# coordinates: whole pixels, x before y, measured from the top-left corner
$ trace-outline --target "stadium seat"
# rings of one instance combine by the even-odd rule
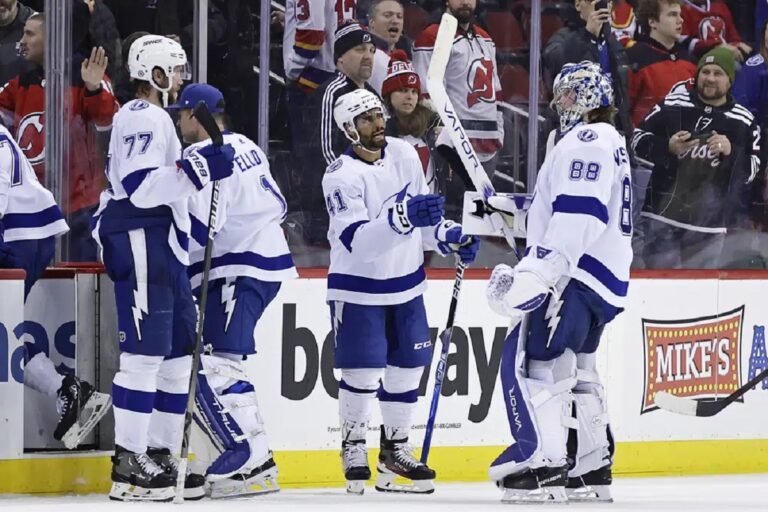
[[[423,29],[427,27],[430,22],[428,13],[420,5],[408,4],[404,6],[404,31],[407,36],[414,40],[419,36]]]
[[[513,52],[519,50],[525,46],[522,30],[518,21],[509,11],[488,11],[486,15],[486,24],[489,34],[493,40],[499,52]]]
[[[499,78],[502,89],[502,100],[511,103],[525,103],[528,101],[529,89],[529,73],[523,66],[512,64],[502,64],[499,68]]]

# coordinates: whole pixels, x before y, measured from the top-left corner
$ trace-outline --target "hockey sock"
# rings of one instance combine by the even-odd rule
[[[380,381],[383,371],[382,369],[342,369],[342,376],[340,384],[339,395],[340,416],[343,438],[356,439],[365,439],[368,424],[376,392],[380,385]]]
[[[412,418],[418,397],[418,387],[423,371],[423,367],[413,368],[403,368],[392,366],[387,366],[384,373],[383,385],[378,394],[382,416],[382,421],[385,428],[385,436],[389,439],[403,439],[408,437],[412,422]]]
[[[188,356],[163,360],[159,368],[157,376],[157,392],[155,396],[148,435],[149,445],[154,448],[167,448],[173,453],[177,453],[180,448],[183,433],[184,417],[186,409],[192,358]]]
[[[148,356],[126,353],[122,353],[120,357],[120,367],[113,380],[113,405],[115,420],[115,443],[120,446],[130,451],[141,453],[145,452],[148,444],[148,433],[150,425],[150,420],[155,398],[157,382],[157,374],[163,360],[162,356]]]
[[[39,392],[49,396],[56,396],[59,388],[61,387],[64,376],[57,372],[53,363],[43,352],[39,352],[31,357],[26,364],[24,371],[24,383],[29,387]]]

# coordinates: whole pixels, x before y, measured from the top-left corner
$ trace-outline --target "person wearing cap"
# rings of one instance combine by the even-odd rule
[[[337,72],[333,77],[324,83],[313,93],[307,126],[311,127],[309,140],[301,158],[302,166],[317,166],[310,169],[304,168],[300,176],[300,204],[310,213],[310,226],[305,231],[311,243],[325,243],[328,224],[327,214],[323,198],[319,191],[325,168],[335,161],[348,146],[348,141],[333,119],[333,110],[336,103],[341,96],[355,90],[364,88],[379,96],[378,92],[368,83],[372,72],[375,49],[371,35],[368,30],[357,22],[350,22],[339,27],[335,33],[334,46],[334,55]]]
[[[382,85],[382,94],[385,105],[391,116],[387,124],[387,134],[402,139],[412,145],[418,153],[425,175],[427,183],[431,193],[437,193],[437,184],[435,178],[435,167],[431,152],[436,136],[435,130],[440,122],[439,116],[434,112],[419,102],[421,82],[403,50],[394,50],[388,65],[388,73]]]
[[[214,498],[259,494],[261,489],[276,489],[277,468],[272,456],[256,396],[255,383],[249,379],[243,360],[256,354],[254,333],[258,320],[277,294],[283,281],[298,277],[281,225],[287,213],[287,203],[271,173],[268,160],[262,150],[246,136],[226,130],[224,97],[217,88],[206,84],[191,84],[184,89],[177,103],[168,107],[179,111],[178,125],[184,142],[191,144],[184,152],[185,156],[209,144],[209,135],[192,113],[197,103],[205,103],[223,133],[224,143],[234,147],[234,172],[231,178],[221,182],[218,195],[218,206],[204,329],[206,350],[201,359],[203,371],[198,374],[197,402],[205,405],[198,409],[205,420],[199,423],[207,435],[200,436],[201,444],[214,440],[208,447],[192,446],[197,458],[195,470],[204,470]],[[190,198],[189,204],[191,228],[189,275],[193,291],[198,298],[202,279],[212,183]]]
[[[743,228],[749,225],[749,198],[760,168],[760,130],[752,113],[745,107],[735,102],[731,93],[736,67],[732,53],[727,48],[715,48],[700,58],[693,82],[684,82],[673,88],[663,101],[656,105],[634,131],[632,144],[637,156],[650,162],[653,168],[638,230],[643,235],[637,240],[642,260],[637,263],[650,268],[721,268],[732,263],[730,257],[723,254],[725,238],[730,228]]]

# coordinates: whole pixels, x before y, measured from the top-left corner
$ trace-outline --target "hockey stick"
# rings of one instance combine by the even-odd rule
[[[483,194],[485,199],[494,194],[495,190],[482,165],[461,123],[444,86],[445,73],[457,28],[458,23],[456,18],[448,13],[442,16],[427,73],[427,88],[432,102],[450,137],[456,151],[475,189]],[[500,228],[510,246],[515,250],[516,244],[510,228],[506,224],[500,214],[496,212],[490,214],[490,219],[495,228]]]
[[[446,328],[440,335],[441,343],[441,349],[440,358],[436,367],[434,388],[430,407],[420,459],[423,464],[427,463],[436,418],[436,414],[447,362],[458,299],[463,279],[464,271],[467,265],[458,259],[456,267],[456,272]]]
[[[207,230],[207,236],[204,254],[204,267],[202,279],[195,343],[192,355],[193,356],[184,421],[184,426],[181,450],[179,458],[177,479],[174,498],[173,502],[178,504],[184,502],[184,492],[189,450],[189,442],[196,389],[198,370],[201,354],[201,347],[205,314],[206,310],[213,244],[217,215],[220,181],[213,181],[210,209]],[[213,146],[223,146],[223,136],[220,129],[204,101],[200,101],[193,110],[193,115],[202,126],[211,139]]]
[[[740,398],[748,391],[759,384],[763,380],[768,378],[768,368],[766,368],[752,379],[734,392],[726,397],[718,400],[700,401],[688,398],[680,397],[671,394],[664,391],[656,392],[654,400],[656,405],[665,410],[679,414],[700,417],[710,417],[716,415],[726,407]]]

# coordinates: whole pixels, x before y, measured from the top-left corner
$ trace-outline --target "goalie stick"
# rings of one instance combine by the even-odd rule
[[[763,380],[768,378],[768,368],[766,368],[752,379],[731,394],[724,398],[719,400],[699,401],[689,398],[679,397],[663,391],[657,392],[654,399],[656,405],[665,410],[679,414],[700,417],[710,417],[716,415],[726,407],[740,398],[748,391],[759,384]]]
[[[204,267],[202,279],[195,343],[192,355],[193,359],[189,383],[181,450],[178,463],[178,473],[173,503],[183,503],[185,482],[188,462],[190,434],[196,389],[197,378],[201,352],[201,347],[210,273],[213,244],[217,216],[220,181],[214,181],[212,185],[211,203],[207,228],[207,235],[204,256]],[[223,145],[223,135],[220,129],[204,101],[201,100],[194,108],[193,115],[202,126],[211,139],[213,145],[219,147]]]

